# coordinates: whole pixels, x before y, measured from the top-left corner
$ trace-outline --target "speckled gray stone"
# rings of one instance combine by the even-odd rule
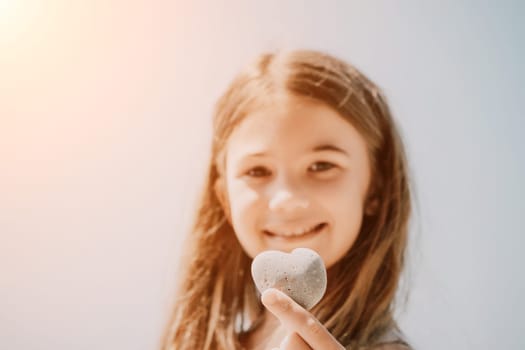
[[[262,252],[255,257],[252,263],[251,268],[252,277],[257,287],[261,294],[268,288],[275,288],[285,293],[306,309],[309,310],[321,300],[326,290],[327,280],[327,273],[322,259],[315,251],[305,248],[296,248],[290,254],[278,251],[270,250]]]

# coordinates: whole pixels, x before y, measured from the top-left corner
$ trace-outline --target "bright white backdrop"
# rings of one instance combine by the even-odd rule
[[[291,47],[324,49],[353,63],[384,88],[405,138],[417,191],[418,204],[411,239],[409,303],[398,319],[416,349],[524,349],[525,316],[523,262],[520,253],[524,246],[524,141],[519,137],[525,128],[520,104],[524,97],[524,5],[518,1],[501,1],[488,5],[473,1],[228,1],[222,2],[0,0],[0,349],[156,349],[172,295],[180,243],[191,219],[209,150],[210,116],[213,103],[236,71],[260,51]]]

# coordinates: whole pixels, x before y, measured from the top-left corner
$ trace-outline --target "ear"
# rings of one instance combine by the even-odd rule
[[[376,178],[372,180],[369,186],[364,204],[364,214],[367,216],[372,216],[377,215],[380,205],[379,187],[380,179]]]
[[[214,188],[215,194],[218,199],[227,219],[231,225],[231,216],[230,209],[227,197],[227,193],[224,178],[220,177],[215,181]]]
[[[365,213],[367,216],[371,216],[376,215],[379,207],[379,200],[376,196],[369,198],[365,204]]]

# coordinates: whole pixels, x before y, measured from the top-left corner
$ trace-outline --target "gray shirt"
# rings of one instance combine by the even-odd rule
[[[409,344],[407,339],[405,335],[397,328],[392,328],[391,330],[383,335],[378,342],[379,344],[371,349],[369,350],[414,350]],[[347,350],[351,350],[350,345],[346,347]]]

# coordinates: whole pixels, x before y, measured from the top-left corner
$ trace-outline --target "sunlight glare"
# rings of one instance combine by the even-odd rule
[[[27,29],[32,13],[28,13],[28,9],[32,8],[25,3],[28,1],[20,0],[0,0],[0,44],[11,44],[16,41],[23,32]]]

